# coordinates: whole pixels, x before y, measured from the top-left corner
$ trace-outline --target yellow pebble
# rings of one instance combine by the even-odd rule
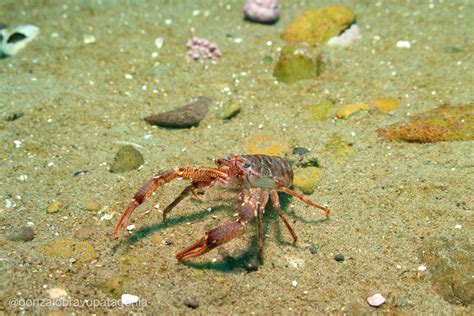
[[[370,106],[369,105],[364,103],[360,103],[362,104],[347,104],[343,106],[336,111],[336,115],[337,117],[342,119],[346,118],[352,114],[361,110],[366,109]]]
[[[51,213],[50,214],[58,212],[62,206],[62,202],[58,201],[55,201],[49,205],[47,209],[47,213]]]

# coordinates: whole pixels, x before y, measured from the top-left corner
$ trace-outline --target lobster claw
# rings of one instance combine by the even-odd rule
[[[205,236],[195,243],[176,254],[176,259],[181,260],[193,257],[199,256],[211,250],[219,245],[216,242],[214,245],[210,244],[208,244],[208,235],[206,234]]]
[[[181,260],[193,257],[199,256],[229,241],[237,236],[242,232],[244,225],[241,221],[233,221],[222,225],[205,233],[204,237],[190,246],[184,249],[175,255],[178,260]]]

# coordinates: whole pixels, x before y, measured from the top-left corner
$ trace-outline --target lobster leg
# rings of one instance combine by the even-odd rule
[[[258,244],[259,256],[260,260],[263,260],[263,226],[262,224],[263,212],[267,203],[269,199],[269,195],[267,191],[263,191],[260,198],[260,204],[257,211],[257,224]]]
[[[197,188],[203,186],[210,185],[205,183],[199,182],[193,182],[193,183],[185,188],[176,199],[165,208],[163,212],[163,221],[165,221],[168,213],[178,204],[191,193],[198,199],[202,201],[202,197],[197,193]]]
[[[278,190],[279,190],[286,193],[291,195],[299,199],[305,203],[309,205],[313,206],[322,210],[325,216],[329,216],[330,212],[331,211],[327,208],[319,205],[315,203],[301,195],[296,192],[285,187],[279,187]]]
[[[284,215],[281,209],[279,199],[278,193],[276,190],[272,190],[271,193],[271,197],[273,206],[280,218],[285,224],[286,226],[293,238],[293,245],[295,245],[297,241],[297,237],[293,229]]]
[[[260,189],[257,188],[246,191],[243,195],[243,201],[241,205],[236,219],[206,232],[203,238],[176,254],[176,259],[181,260],[199,256],[237,237],[243,232],[244,226],[254,218],[256,210],[260,207],[260,203],[259,199],[260,195]]]
[[[227,173],[217,168],[186,168],[178,168],[161,172],[145,183],[141,188],[134,196],[121,217],[114,230],[114,235],[116,238],[121,227],[126,227],[131,214],[142,203],[159,187],[177,178],[180,179],[189,179],[195,182],[203,182],[209,185],[217,179],[221,179],[223,181],[227,181],[228,177]],[[185,197],[174,204],[175,205]]]

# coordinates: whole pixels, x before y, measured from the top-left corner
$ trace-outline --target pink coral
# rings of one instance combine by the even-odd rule
[[[278,19],[280,14],[278,0],[247,0],[244,5],[243,10],[245,15],[248,20],[255,22],[264,23],[268,23],[268,24],[276,22]]]
[[[207,39],[203,38],[193,37],[187,41],[186,46],[188,47],[188,51],[186,55],[186,60],[194,60],[201,63],[210,58],[212,63],[216,63],[219,58],[221,57],[221,53],[216,44],[211,42]]]

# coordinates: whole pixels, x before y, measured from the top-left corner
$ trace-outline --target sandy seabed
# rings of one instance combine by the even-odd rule
[[[332,1],[281,1],[281,19],[273,26],[246,23],[241,15],[242,1],[72,1],[1,0],[0,22],[10,25],[34,24],[40,27],[41,35],[16,56],[0,60],[0,145],[0,310],[7,313],[22,310],[37,312],[145,312],[218,314],[354,313],[472,314],[472,262],[462,256],[472,257],[474,154],[473,142],[446,142],[429,144],[389,143],[377,136],[376,130],[442,104],[461,105],[473,103],[473,49],[474,9],[472,1],[337,1],[355,10],[363,38],[347,49],[323,47],[323,71],[319,78],[288,85],[276,82],[271,70],[284,43],[279,35],[305,8],[333,5]],[[265,223],[264,262],[255,272],[245,267],[256,259],[256,225],[250,224],[242,237],[184,265],[175,259],[175,253],[201,237],[205,231],[233,218],[234,202],[219,192],[203,203],[188,198],[177,207],[164,224],[154,204],[167,205],[185,186],[178,180],[160,189],[159,193],[135,212],[132,221],[139,230],[129,238],[115,239],[111,236],[116,222],[136,190],[158,170],[181,166],[210,166],[212,159],[244,151],[252,136],[264,134],[283,146],[288,156],[296,146],[310,148],[325,170],[316,190],[309,198],[332,209],[331,217],[326,221],[320,212],[294,199],[288,199],[284,208],[300,240],[293,248],[290,235],[269,206]],[[143,116],[181,106],[200,94],[213,98],[215,107],[221,103],[241,103],[242,113],[227,122],[215,117],[212,110],[197,128],[175,130],[152,127],[142,120]],[[378,98],[400,98],[400,108],[391,115],[371,112],[344,120],[329,119],[318,123],[307,119],[307,107],[329,98],[337,108],[348,103],[366,102]],[[193,36],[206,37],[218,45],[223,55],[215,65],[186,62],[186,40]],[[127,143],[135,144],[146,160],[142,169],[113,175],[108,169],[118,148]],[[341,160],[324,150],[335,133],[352,144],[349,157]],[[53,288],[63,289],[76,306],[50,307]],[[140,306],[116,307],[123,292],[139,296]],[[378,310],[366,304],[367,297],[380,292],[387,300]],[[32,241],[24,242],[11,238],[29,225],[36,235]],[[58,213],[49,214],[46,209],[57,200],[63,204]],[[410,41],[411,48],[398,48],[397,41]],[[165,38],[161,50],[154,43],[156,37]],[[101,206],[89,212],[85,205],[94,202]],[[457,253],[455,264],[449,267],[450,253]],[[345,260],[339,263],[333,256],[343,253]],[[315,256],[309,249],[317,244]],[[21,117],[8,121],[15,113]]]

